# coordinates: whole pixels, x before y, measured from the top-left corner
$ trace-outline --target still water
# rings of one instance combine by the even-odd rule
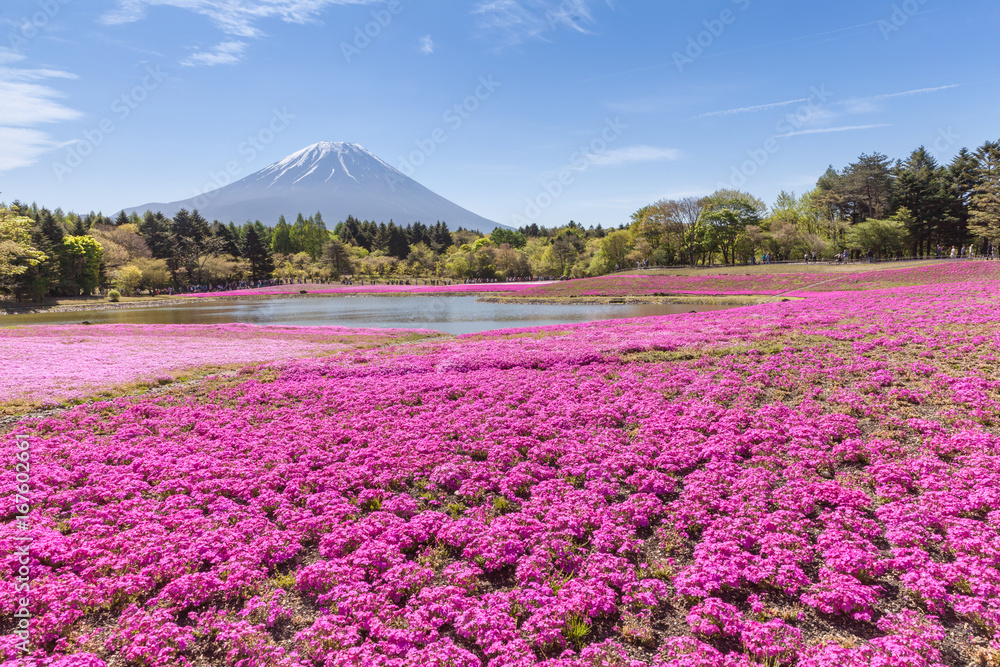
[[[425,328],[452,334],[474,333],[489,330],[640,317],[725,309],[732,306],[697,304],[594,305],[578,304],[534,304],[482,303],[473,296],[449,296],[393,297],[354,296],[321,298],[288,298],[223,301],[190,301],[178,306],[96,311],[0,316],[0,326],[35,324],[75,324],[85,320],[94,324],[117,323],[148,324],[213,324],[234,322],[264,325],[329,326],[393,328]]]

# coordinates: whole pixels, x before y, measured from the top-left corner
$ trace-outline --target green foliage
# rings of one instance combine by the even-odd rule
[[[21,279],[28,271],[46,260],[48,256],[33,244],[32,235],[32,219],[12,212],[5,208],[0,208],[0,291],[11,293],[17,291]]]
[[[902,209],[897,215],[885,220],[870,219],[853,226],[847,231],[846,244],[848,248],[858,251],[863,255],[870,251],[877,257],[892,257],[905,251],[909,240],[908,226],[912,223],[912,216],[907,209]]]
[[[120,301],[121,295],[118,290],[113,289],[108,292],[107,298],[109,302],[116,303]]]

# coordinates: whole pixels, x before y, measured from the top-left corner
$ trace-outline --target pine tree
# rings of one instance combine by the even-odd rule
[[[970,202],[969,223],[969,230],[971,234],[995,243],[1000,242],[1000,141],[988,141],[977,150],[975,155],[977,163],[975,188]]]
[[[909,233],[912,241],[914,254],[932,254],[933,244],[943,242],[942,229],[948,214],[947,184],[944,170],[938,166],[934,158],[921,146],[913,152],[905,162],[898,165],[895,171],[895,186],[894,203],[896,207],[904,207],[911,213]]]
[[[130,223],[130,219],[128,215],[122,210],[118,215],[114,221],[114,225],[119,227]]]
[[[282,214],[272,232],[271,248],[274,254],[293,254],[293,247],[291,237],[291,229]]]
[[[140,234],[146,242],[154,258],[164,259],[170,256],[173,248],[172,231],[172,222],[160,212],[146,211],[138,228]]]
[[[975,156],[963,146],[948,167],[948,179],[950,200],[951,204],[950,217],[953,221],[951,235],[948,241],[949,245],[962,245],[967,241],[969,217],[972,196],[975,190],[977,178],[977,164]]]
[[[251,268],[251,279],[256,280],[267,278],[274,269],[272,256],[268,245],[264,243],[255,225],[248,224],[245,229],[242,251],[243,255],[249,263]]]

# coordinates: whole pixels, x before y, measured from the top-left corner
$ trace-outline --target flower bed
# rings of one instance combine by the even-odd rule
[[[699,314],[496,332],[289,361],[183,395],[117,399],[82,407],[23,426],[31,457],[31,531],[19,531],[10,512],[0,534],[0,550],[13,555],[21,536],[31,536],[33,665],[112,665],[586,667],[602,665],[783,666],[993,664],[1000,658],[1000,345],[999,283],[965,283],[865,292]],[[0,580],[0,612],[9,619],[17,604],[13,574]],[[0,507],[14,507],[14,475],[0,485]],[[13,462],[17,445],[6,437],[0,455]],[[0,644],[13,660],[16,637]]]
[[[115,325],[32,326],[0,329],[0,359],[4,359],[0,376],[0,405],[15,402],[20,404],[51,403],[83,398],[101,390],[136,382],[170,382],[177,374],[187,374],[207,366],[218,368],[347,350],[390,342],[399,338],[432,333],[428,331],[353,329],[338,327],[263,327],[239,324],[211,325]]]
[[[861,265],[857,271],[842,273],[796,273],[782,274],[760,273],[734,274],[712,274],[675,276],[663,275],[617,275],[583,279],[531,287],[518,291],[517,297],[564,297],[609,296],[616,297],[668,294],[733,295],[774,295],[794,292],[798,297],[815,292],[855,291],[928,284],[952,284],[971,281],[1000,280],[1000,262],[943,262],[927,266],[873,270],[867,265]]]

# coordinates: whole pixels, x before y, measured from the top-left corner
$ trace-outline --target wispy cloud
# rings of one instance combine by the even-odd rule
[[[318,22],[319,15],[329,6],[376,4],[382,0],[116,0],[116,6],[101,17],[101,22],[107,25],[122,25],[144,20],[149,7],[164,6],[187,10],[205,17],[226,34],[244,39],[263,37],[265,33],[257,26],[260,22],[269,19],[277,19],[290,23],[304,24]],[[213,51],[197,53],[182,61],[183,65],[208,65],[233,64],[241,60],[247,43],[233,40],[220,43]]]
[[[866,125],[843,126],[824,128],[817,128],[794,131],[775,136],[781,138],[802,135],[841,132],[872,129],[878,128],[889,127],[889,124],[870,124]]]
[[[478,17],[480,31],[488,35],[502,47],[514,46],[535,39],[544,39],[547,33],[562,29],[590,35],[596,24],[592,10],[595,0],[478,0],[472,13]],[[613,7],[611,0],[605,0],[608,6]]]
[[[116,8],[104,14],[100,21],[108,25],[117,25],[135,22],[145,18],[148,7],[167,6],[188,10],[207,17],[218,27],[228,34],[246,38],[259,37],[264,34],[255,24],[264,19],[276,18],[286,22],[303,24],[316,21],[319,14],[328,6],[343,5],[372,4],[380,0],[117,0]]]
[[[43,153],[59,146],[46,133],[35,129],[23,128],[0,127],[0,167],[0,171],[4,171],[33,165]]]
[[[36,125],[69,121],[80,117],[81,113],[66,106],[60,101],[62,94],[53,88],[38,82],[50,78],[75,79],[75,75],[60,70],[42,69],[23,69],[0,67],[0,149],[0,171],[32,165],[45,152],[60,145],[45,132],[36,128]],[[23,60],[22,55],[0,51],[0,62],[14,62]]]
[[[421,38],[420,43],[420,50],[422,54],[429,55],[433,54],[435,48],[435,44],[430,35],[428,35]]]
[[[797,99],[759,105],[742,107],[700,114],[697,118],[701,118],[758,112],[786,106],[797,103],[806,102],[808,98]]]
[[[185,66],[207,66],[236,64],[242,60],[243,54],[247,46],[245,42],[237,41],[227,41],[216,45],[211,51],[199,51],[193,54],[180,63]]]
[[[862,113],[868,113],[880,110],[880,102],[891,99],[905,97],[928,94],[958,88],[962,84],[949,84],[947,85],[916,89],[893,93],[875,95],[848,99],[844,102],[849,112],[857,114]]]
[[[671,161],[680,159],[681,155],[679,150],[671,148],[666,148],[643,145],[637,145],[607,151],[589,156],[589,164],[601,166],[619,166],[640,163]]]

